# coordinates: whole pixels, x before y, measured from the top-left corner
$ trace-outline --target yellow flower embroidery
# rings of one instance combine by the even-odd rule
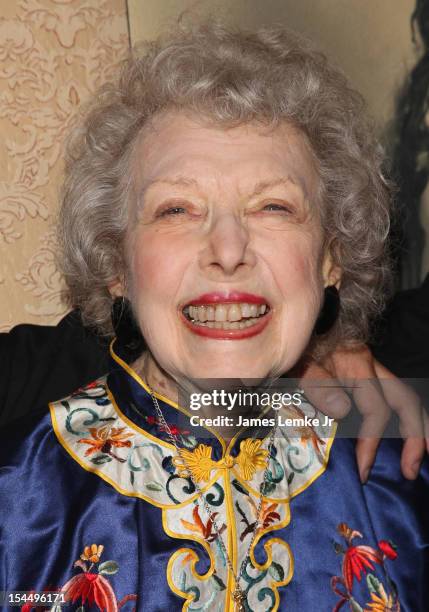
[[[374,592],[371,593],[371,602],[367,604],[364,612],[390,612],[394,610],[393,605],[393,599],[391,594],[387,595],[382,585],[379,585],[379,595]]]
[[[213,461],[211,457],[212,453],[212,448],[201,443],[193,452],[185,449],[180,449],[180,456],[173,457],[173,464],[177,467],[179,475],[183,477],[187,477],[190,471],[196,482],[203,481],[209,481],[211,472],[216,466],[216,462]]]
[[[267,464],[268,450],[261,449],[262,441],[258,439],[254,440],[250,438],[240,442],[240,452],[236,461],[239,467],[240,473],[243,479],[247,481],[252,479],[256,471],[260,469],[265,468]]]
[[[79,557],[84,561],[89,561],[93,563],[98,563],[104,549],[103,545],[92,544],[91,546],[85,546],[83,553]]]
[[[250,438],[240,442],[240,452],[237,458],[227,456],[217,462],[211,458],[212,452],[212,448],[201,443],[194,451],[183,449],[180,450],[180,456],[173,457],[173,463],[176,467],[180,476],[188,478],[190,471],[196,482],[209,480],[213,469],[228,469],[237,464],[241,477],[245,480],[251,480],[257,470],[265,468],[267,460],[268,451],[260,448],[263,440],[254,440]]]

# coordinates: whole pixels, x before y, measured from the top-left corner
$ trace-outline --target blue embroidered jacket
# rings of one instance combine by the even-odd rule
[[[233,612],[234,580],[218,538],[222,538],[237,575],[244,564],[240,579],[247,612],[286,610],[301,612],[349,610],[368,612],[398,611],[423,612],[428,609],[429,467],[425,464],[416,482],[405,481],[400,472],[400,440],[383,440],[368,483],[363,487],[359,481],[353,440],[335,439],[336,425],[303,429],[297,438],[278,433],[272,449],[261,511],[261,525],[250,548],[268,453],[269,437],[256,438],[244,430],[228,444],[212,431],[184,425],[183,409],[161,396],[157,396],[166,419],[182,446],[187,466],[192,470],[219,527],[220,537],[206,513],[198,491],[184,470],[169,439],[157,418],[145,382],[114,353],[110,374],[36,414],[3,431],[0,453],[0,591],[34,591],[33,599],[44,591],[61,593],[57,605],[46,603],[39,609],[161,612],[179,610]],[[29,596],[24,610],[37,609]],[[301,410],[314,416],[314,408],[305,404]]]

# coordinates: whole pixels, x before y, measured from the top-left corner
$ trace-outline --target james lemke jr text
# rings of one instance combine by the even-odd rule
[[[277,411],[284,407],[290,407],[293,413],[293,407],[297,408],[302,405],[303,400],[300,392],[290,393],[255,393],[239,391],[231,393],[224,390],[214,390],[209,393],[192,393],[190,397],[189,408],[194,411],[198,410],[203,406],[209,406],[222,407],[229,411],[245,406],[248,408],[255,401],[263,413],[271,409]],[[275,427],[307,427],[330,426],[334,420],[324,414],[322,420],[318,417],[305,415],[301,411],[299,415],[295,413],[293,417],[284,414],[268,417],[263,416],[249,417],[239,414],[237,416],[219,415],[212,417],[204,417],[193,414],[190,418],[191,426],[214,427]]]

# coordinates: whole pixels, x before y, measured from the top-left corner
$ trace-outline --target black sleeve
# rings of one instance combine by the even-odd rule
[[[385,312],[377,340],[372,347],[374,356],[397,376],[405,378],[429,378],[429,274],[421,287],[397,293]]]
[[[0,425],[21,417],[33,410],[69,394],[82,385],[106,373],[108,368],[108,342],[89,330],[84,328],[78,311],[73,311],[63,318],[57,326],[42,326],[25,324],[16,326],[8,333],[0,334]]]

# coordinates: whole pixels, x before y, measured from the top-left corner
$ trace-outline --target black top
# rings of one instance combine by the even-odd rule
[[[0,425],[13,420],[54,400],[59,399],[71,393],[80,386],[106,373],[108,369],[108,341],[98,336],[92,331],[84,328],[78,311],[73,311],[63,318],[57,326],[45,326],[22,324],[15,327],[8,333],[0,333]]]
[[[397,293],[385,311],[378,335],[379,339],[371,347],[376,358],[398,377],[407,378],[429,378],[429,273],[421,287],[404,291]]]

